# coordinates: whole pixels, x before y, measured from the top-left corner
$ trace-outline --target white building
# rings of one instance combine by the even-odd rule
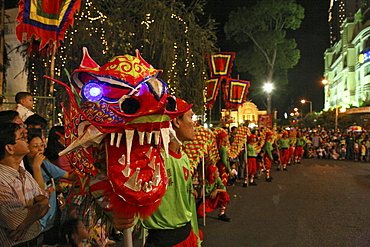
[[[258,126],[258,116],[261,115],[266,115],[268,111],[260,111],[255,104],[250,101],[248,101],[244,103],[237,109],[239,110],[234,110],[230,112],[224,109],[221,113],[223,118],[228,115],[230,115],[233,121],[230,125],[230,127],[234,126],[238,126],[243,123],[248,122],[250,126],[250,127],[257,126]]]
[[[366,9],[361,9],[352,17],[347,17],[341,27],[341,38],[330,48],[326,50],[324,55],[325,65],[324,76],[327,81],[325,88],[325,95],[324,110],[340,107],[348,108],[353,107],[361,107],[365,102],[370,100],[370,8]]]

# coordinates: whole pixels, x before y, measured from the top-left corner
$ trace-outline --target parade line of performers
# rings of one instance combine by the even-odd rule
[[[169,145],[176,147],[176,152],[170,151],[170,160],[165,163],[170,164],[167,171],[169,178],[169,192],[166,193],[160,206],[150,217],[142,222],[143,227],[150,229],[145,247],[158,246],[200,246],[203,238],[202,233],[198,228],[197,220],[193,217],[200,219],[208,213],[218,209],[218,219],[227,222],[232,221],[225,213],[230,197],[227,191],[228,186],[234,185],[242,173],[242,187],[256,186],[255,177],[265,173],[265,182],[272,182],[271,167],[273,163],[277,163],[277,171],[287,171],[287,166],[296,163],[300,163],[304,152],[303,148],[306,144],[306,140],[299,131],[278,131],[268,129],[251,131],[248,127],[242,126],[238,128],[234,127],[229,130],[219,127],[208,129],[196,125],[195,130],[195,136],[186,140],[193,140],[184,143],[180,153],[178,144]],[[130,218],[116,216],[113,220],[115,228],[122,229],[135,226],[136,222],[134,217]],[[176,168],[181,160],[183,171],[189,168],[185,163],[190,163],[190,177],[183,180],[183,176],[175,177],[182,173]],[[177,189],[173,186],[174,180],[183,181],[183,192],[181,198],[172,190]],[[182,221],[188,221],[189,223],[174,230],[171,225],[178,224]],[[193,199],[185,195],[189,192],[194,195]],[[175,128],[176,133],[182,132]],[[191,188],[188,181],[192,181]],[[193,212],[196,204],[196,213]],[[182,137],[179,141],[185,141]],[[204,169],[205,174],[201,174]],[[175,209],[172,205],[177,205]]]

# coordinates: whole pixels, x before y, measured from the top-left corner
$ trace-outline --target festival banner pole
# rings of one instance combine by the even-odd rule
[[[205,171],[204,158],[204,154],[202,157],[202,188],[202,196],[203,212],[203,226],[206,226],[206,193],[205,176]]]
[[[203,183],[202,188],[202,194],[203,210],[203,226],[206,226],[206,222],[205,205],[205,167],[204,154],[202,157],[202,179]]]
[[[132,235],[132,231],[131,228],[127,228],[129,229],[124,229],[123,232],[124,241],[123,242],[123,247],[133,247]]]
[[[245,171],[246,175],[245,175],[247,179],[247,183],[246,184],[248,188],[249,185],[249,173],[248,175],[249,171],[248,168],[247,153],[247,142],[245,142],[244,145],[245,154],[244,157]]]
[[[142,237],[142,247],[144,247],[146,242],[146,228],[142,226],[142,235],[141,233]]]

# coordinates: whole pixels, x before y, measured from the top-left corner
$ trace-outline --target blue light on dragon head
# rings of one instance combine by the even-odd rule
[[[89,81],[89,82],[85,84],[82,88],[82,94],[85,99],[91,102],[97,102],[101,100],[103,96],[103,90],[102,88],[97,82],[93,81]]]

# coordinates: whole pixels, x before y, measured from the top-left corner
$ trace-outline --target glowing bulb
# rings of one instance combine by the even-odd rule
[[[89,82],[83,86],[82,91],[83,97],[92,102],[95,102],[100,101],[103,96],[103,91],[101,87],[98,83],[94,82]]]

